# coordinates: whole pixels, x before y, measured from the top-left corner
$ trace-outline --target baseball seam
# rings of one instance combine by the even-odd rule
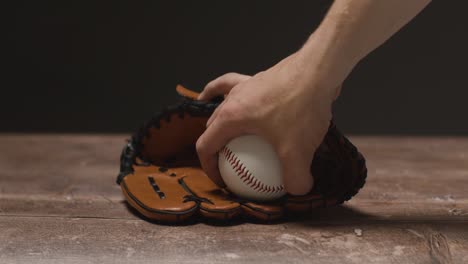
[[[246,167],[234,153],[228,147],[224,147],[221,151],[221,153],[225,159],[231,166],[232,168],[237,174],[241,180],[243,182],[254,190],[258,192],[267,193],[276,193],[284,191],[284,186],[282,185],[273,186],[267,185],[262,182],[255,177]]]

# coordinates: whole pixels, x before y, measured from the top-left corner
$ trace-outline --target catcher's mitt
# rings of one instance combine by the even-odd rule
[[[289,212],[306,212],[315,208],[340,204],[354,196],[365,183],[367,172],[364,158],[350,142],[332,124],[323,142],[317,151],[312,162],[311,170],[315,178],[315,185],[309,194],[302,196],[294,196],[288,195],[276,201],[264,203],[252,202],[240,199],[214,184],[203,171],[200,165],[195,148],[195,144],[198,138],[204,131],[207,120],[222,99],[206,102],[196,101],[197,94],[179,85],[176,90],[183,97],[178,104],[165,108],[142,126],[124,148],[121,157],[120,173],[117,180],[129,204],[149,219],[168,222],[176,222],[186,220],[196,215],[217,219],[229,219],[242,215],[261,220],[277,219]]]

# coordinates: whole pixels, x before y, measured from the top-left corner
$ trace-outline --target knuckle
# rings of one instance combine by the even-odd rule
[[[239,74],[234,72],[231,72],[227,73],[220,77],[225,78],[235,78],[239,76]]]
[[[231,74],[232,73],[229,73],[222,75],[218,77],[214,80],[213,81],[213,87],[218,87],[225,84],[225,82],[226,84],[231,77],[232,79]]]
[[[196,149],[197,153],[201,156],[206,152],[206,148],[204,143],[202,139],[200,138],[199,138],[196,143]]]
[[[209,82],[205,87],[203,90],[203,92],[210,92],[214,89],[215,89],[217,84],[216,80]]]
[[[243,114],[244,116],[242,109],[241,110],[238,106],[231,104],[226,104],[220,111],[219,110],[218,117],[224,121],[235,123],[242,120]]]

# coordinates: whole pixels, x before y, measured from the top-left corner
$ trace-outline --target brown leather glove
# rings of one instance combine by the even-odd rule
[[[270,220],[277,219],[288,213],[296,213],[307,212],[316,208],[340,204],[354,196],[364,184],[367,174],[364,158],[357,150],[337,129],[333,123],[314,157],[311,168],[315,184],[310,193],[303,196],[295,196],[287,195],[275,201],[263,203],[247,201],[239,198],[214,184],[201,168],[195,148],[196,141],[205,129],[205,124],[212,113],[222,100],[222,98],[211,102],[196,101],[198,94],[179,85],[176,89],[182,98],[178,104],[167,107],[143,125],[126,145],[122,151],[120,170],[117,180],[129,204],[140,213],[150,219],[165,222],[179,222],[198,216],[214,219],[228,220],[240,216],[252,217],[258,220]]]

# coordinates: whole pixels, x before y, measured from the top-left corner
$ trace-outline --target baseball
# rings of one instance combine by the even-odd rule
[[[242,198],[259,201],[267,201],[279,198],[286,194],[282,179],[282,168],[278,157],[272,146],[264,138],[254,135],[248,135],[236,138],[230,141],[219,153],[219,169],[222,177],[227,187],[231,192]]]

